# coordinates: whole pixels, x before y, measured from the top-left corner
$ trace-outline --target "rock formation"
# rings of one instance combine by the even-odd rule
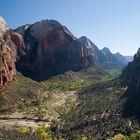
[[[132,62],[134,57],[135,56],[123,56],[126,58],[127,62]]]
[[[21,55],[18,54],[19,58],[17,62],[17,67],[19,71],[35,80],[44,80],[53,75],[62,73],[68,70],[72,70],[76,71],[91,66],[99,65],[100,66],[115,68],[120,68],[125,65],[120,62],[118,62],[112,54],[110,55],[114,58],[113,60],[107,57],[111,56],[107,54],[106,54],[102,51],[98,49],[96,45],[94,43],[84,36],[78,39],[75,37],[73,35],[66,27],[62,25],[58,22],[54,20],[44,20],[31,25],[26,25],[22,26],[15,30],[18,33],[20,33],[24,41],[24,43],[21,38],[20,41],[22,45],[22,47],[17,47],[20,48]],[[13,42],[15,42],[14,39]]]
[[[54,75],[62,73],[69,70],[73,70],[75,71],[92,66],[98,65],[99,66],[103,66],[107,68],[120,68],[124,66],[123,62],[118,61],[108,48],[104,48],[103,50],[99,50],[94,43],[84,36],[78,39],[75,37],[73,35],[66,27],[62,25],[58,22],[54,20],[43,20],[34,24],[30,25],[28,24],[20,27],[15,30],[15,32],[9,29],[6,23],[2,17],[0,17],[0,30],[1,38],[16,56],[16,63],[17,69],[23,73],[23,74],[36,80],[44,80]]]
[[[5,33],[8,29],[9,31],[9,28],[7,24],[3,18],[4,17],[0,16],[0,37],[2,37],[3,33]]]
[[[16,73],[15,64],[16,58],[15,60],[16,56],[15,55],[10,48],[6,43],[1,41],[0,44],[0,90],[4,89],[11,80],[12,82],[12,80]]]
[[[81,42],[75,37],[72,34],[67,28],[56,21],[52,20],[44,20],[31,25],[27,25],[20,27],[16,30],[15,31],[21,34],[24,39],[25,45],[25,49],[21,49],[24,51],[24,54],[17,63],[17,68],[21,71],[26,75],[29,76],[34,79],[38,80],[42,80],[47,78],[52,75],[62,73],[68,70],[80,70],[78,69],[89,67],[90,65],[94,65],[94,62],[91,57],[93,55],[89,52],[89,48],[86,46],[81,44]]]
[[[109,48],[105,47],[101,50],[105,56],[105,62],[103,64],[105,68],[122,68],[120,69],[124,68],[124,65],[125,67],[128,63],[128,62],[124,56],[123,56],[119,53],[114,54],[110,52],[112,51],[109,50]]]
[[[123,69],[122,76],[124,80],[123,80],[126,85],[130,85],[128,84],[132,85],[135,84],[133,85],[138,85],[139,82],[139,78],[138,78],[140,74],[140,50],[139,48],[136,54],[135,53],[134,59],[131,63],[130,61],[128,65],[124,70]],[[134,83],[138,82],[137,84]]]
[[[111,52],[109,49],[110,48],[105,47],[101,50],[99,50],[95,44],[90,40],[87,37],[83,36],[79,38],[79,42],[80,41],[82,45],[86,47],[88,51],[88,55],[89,54],[92,61],[93,63],[94,61],[94,64],[102,66],[106,68],[122,68],[128,64],[128,62],[124,56],[119,53],[113,54]]]
[[[115,57],[117,61],[123,63],[121,64],[127,65],[129,61],[133,60],[132,59],[132,56],[125,58],[127,57],[122,55],[118,52],[114,54]],[[127,58],[128,58],[128,59],[127,60]]]
[[[16,61],[16,52],[14,50],[15,46],[14,45],[10,39],[10,36],[6,33],[10,30],[9,29],[6,23],[2,17],[0,17],[0,91],[6,88],[8,84],[14,77],[16,73],[15,63]]]
[[[124,108],[125,115],[129,116],[133,116],[138,117],[139,121],[140,119],[140,108],[139,110],[140,106],[140,49],[139,49],[134,57],[134,60],[128,64],[128,66],[124,69],[122,74],[121,76],[122,82],[123,80],[123,85],[127,86],[128,87],[127,94],[126,92],[125,96],[127,100],[126,104],[125,105],[125,110]]]
[[[86,48],[88,55],[90,58],[90,63],[93,64],[98,65],[102,65],[106,60],[105,56],[102,52],[102,50],[101,52],[98,48],[91,40],[84,36],[83,36],[78,39],[83,47]]]

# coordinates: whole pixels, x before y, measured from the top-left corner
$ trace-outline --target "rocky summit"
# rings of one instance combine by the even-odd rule
[[[4,17],[0,16],[0,38],[3,34],[4,33],[8,30],[9,30],[9,28],[7,24],[3,18]]]

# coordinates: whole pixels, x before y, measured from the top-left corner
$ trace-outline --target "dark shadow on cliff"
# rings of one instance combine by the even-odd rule
[[[140,123],[140,58],[135,57],[134,61],[130,63],[129,64],[124,70],[122,74],[122,75],[121,79],[122,78],[124,82],[124,85],[128,87],[127,91],[126,92],[123,97],[126,100],[123,107],[124,108],[123,113],[124,117],[129,118],[134,118],[139,121],[139,125]]]
[[[77,69],[73,69],[69,67],[62,66],[55,68],[51,69],[47,69],[43,68],[39,70],[34,71],[30,71],[26,69],[21,68],[17,66],[17,71],[21,72],[24,76],[31,78],[33,80],[40,82],[46,80],[47,80],[52,77],[55,76],[62,74],[63,74],[68,71],[72,71],[77,72],[83,69],[81,68]]]
[[[133,118],[137,119],[140,124],[140,89],[136,89],[136,87],[131,86],[130,84],[128,88],[128,89],[124,95],[123,98],[126,100],[123,107],[123,116],[126,118]]]

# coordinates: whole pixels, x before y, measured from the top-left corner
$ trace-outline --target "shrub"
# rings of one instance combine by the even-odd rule
[[[107,140],[129,140],[128,137],[125,136],[121,134],[118,134],[113,137],[113,138]]]
[[[134,133],[130,136],[130,140],[140,140],[140,131],[139,131],[135,133]]]
[[[27,127],[21,127],[19,130],[19,132],[23,134],[27,134],[31,133],[31,128]]]
[[[88,138],[84,136],[84,138],[83,136],[81,140],[88,140]]]
[[[38,129],[33,133],[37,136],[38,136],[44,140],[51,140],[52,136],[52,132],[48,129],[45,127],[45,124],[41,124]]]

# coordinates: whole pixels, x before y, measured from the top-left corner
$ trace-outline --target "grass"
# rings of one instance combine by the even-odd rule
[[[41,83],[35,82],[21,75],[17,75],[17,81],[13,81],[8,89],[5,93],[5,95],[8,94],[7,97],[8,102],[14,102],[23,98],[25,100],[32,99],[37,93],[38,89],[43,88],[44,92],[37,96],[40,101],[39,104],[26,105],[20,110],[26,112],[26,115],[33,117],[44,118],[46,115],[52,119],[54,118],[57,119],[58,117],[62,120],[62,124],[60,127],[63,136],[73,139],[78,138],[86,139],[90,136],[92,137],[90,138],[97,137],[100,139],[99,135],[103,137],[107,137],[109,131],[109,136],[114,136],[114,129],[119,128],[119,130],[123,135],[126,128],[127,130],[126,124],[127,124],[126,120],[119,116],[117,117],[115,116],[122,114],[120,109],[122,106],[121,97],[127,89],[127,88],[116,86],[116,81],[113,79],[121,73],[117,70],[106,70],[90,68],[91,69],[86,69],[79,72],[73,72],[71,71],[54,77]],[[104,111],[105,116],[101,117]],[[48,137],[44,133],[44,137]],[[70,94],[76,91],[76,93]]]
[[[113,136],[115,131],[116,130],[123,134],[127,135],[129,133],[130,135],[131,130],[128,126],[128,122],[127,119],[123,118],[122,113],[123,105],[125,101],[124,101],[122,97],[127,90],[127,87],[121,87],[118,83],[116,76],[117,78],[119,75],[121,73],[115,70],[110,70],[112,71],[107,71],[107,75],[102,76],[102,78],[97,81],[92,83],[92,85],[79,91],[78,93],[78,97],[77,102],[79,102],[78,105],[73,108],[69,111],[64,119],[65,123],[62,127],[62,129],[70,139],[74,139],[75,135],[79,135],[82,134],[86,136],[86,137],[91,136],[95,138],[96,139],[104,139],[108,137],[109,136]]]
[[[87,81],[68,81],[64,82],[58,81],[47,81],[43,83],[44,87],[46,91],[68,91],[79,90],[80,89],[91,85],[91,82]]]
[[[0,128],[0,139],[5,140],[43,140],[43,139],[31,133],[24,133],[24,134],[19,131],[16,129],[10,129]]]
[[[10,107],[15,106],[14,108],[17,108],[20,104],[22,105],[26,103],[27,105],[30,101],[35,100],[37,101],[39,96],[42,89],[42,88],[41,84],[30,79],[26,77],[25,77],[19,73],[17,73],[17,75],[14,80],[10,83],[8,89],[4,91],[3,90],[0,94],[0,101],[1,99],[0,106],[2,108],[7,107],[7,111],[9,106]]]
[[[99,81],[103,82],[108,81],[114,79],[114,78],[119,76],[121,73],[121,71],[117,69],[112,69],[110,70],[106,70],[106,71],[108,74],[102,77],[101,80],[97,81],[99,82]]]
[[[111,73],[108,69],[108,71],[105,71],[101,69],[95,68],[97,69],[90,67],[92,68],[84,69],[78,72],[74,72],[70,71],[65,73],[61,75],[55,76],[50,79],[46,81],[42,82],[45,91],[51,91],[49,92],[54,91],[52,92],[57,91],[67,91],[80,90],[86,87],[90,86],[97,81],[98,81],[106,77],[106,79],[107,79],[106,75],[110,75],[111,78],[112,76],[116,72],[117,74],[117,71],[114,70],[115,72],[113,73],[113,69]]]

